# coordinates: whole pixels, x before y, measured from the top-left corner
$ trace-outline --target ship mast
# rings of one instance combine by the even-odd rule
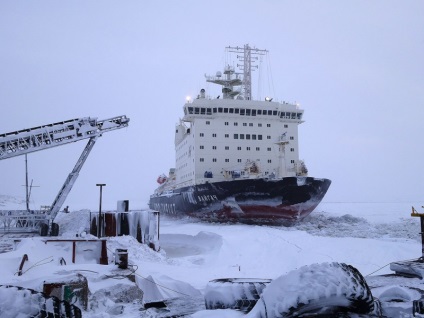
[[[258,68],[257,64],[252,66],[252,62],[258,61],[258,55],[265,55],[269,51],[255,48],[251,48],[247,43],[243,48],[239,47],[230,47],[232,46],[227,47],[228,51],[234,53],[243,53],[243,55],[236,55],[239,61],[243,62],[243,64],[237,64],[237,66],[243,70],[242,94],[245,99],[250,100],[252,99],[252,81],[251,76],[252,68]]]

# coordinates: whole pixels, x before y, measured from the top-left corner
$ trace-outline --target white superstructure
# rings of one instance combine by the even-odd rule
[[[292,104],[263,101],[251,101],[232,99],[209,99],[205,97],[200,97],[184,105],[184,116],[176,127],[175,144],[176,153],[175,182],[176,187],[242,178],[256,178],[261,177],[278,178],[307,174],[303,162],[299,160],[298,139],[298,126],[302,121],[303,111]]]

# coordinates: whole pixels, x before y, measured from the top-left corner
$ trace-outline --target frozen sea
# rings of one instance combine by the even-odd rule
[[[202,222],[188,218],[172,219],[161,217],[160,226],[160,252],[154,252],[140,245],[130,237],[113,238],[109,240],[109,254],[116,248],[128,248],[129,263],[136,265],[139,280],[149,279],[158,283],[163,293],[171,297],[174,290],[186,284],[202,295],[209,281],[221,278],[241,278],[274,279],[307,265],[331,262],[345,263],[354,266],[364,275],[379,275],[391,273],[389,266],[390,262],[419,258],[421,254],[420,218],[410,217],[412,205],[420,212],[423,202],[383,203],[336,203],[324,202],[306,219],[290,227]],[[29,260],[28,267],[49,257],[56,259],[60,253],[67,255],[65,250],[47,251],[40,249],[38,238],[28,238],[26,243],[21,243],[14,250],[0,255],[1,268],[7,268],[0,277],[0,285],[11,285],[37,289],[46,276],[53,278],[60,272],[56,261],[52,261],[41,266],[34,267],[21,276],[15,276],[16,269],[23,254],[28,252]],[[100,280],[94,275],[87,275],[91,294],[97,296],[88,310],[84,312],[84,317],[113,317],[117,315],[116,304],[107,297],[112,289],[116,289],[117,280]],[[81,232],[88,226],[86,220],[87,210],[79,210],[66,214],[60,213],[57,220],[61,227],[61,235],[72,236]],[[122,308],[122,317],[160,317],[153,310],[147,311],[140,310],[140,303],[135,300]],[[244,317],[243,313],[231,310],[209,310],[199,307],[190,317]],[[108,259],[114,259],[112,253]],[[96,272],[101,272],[97,266]]]

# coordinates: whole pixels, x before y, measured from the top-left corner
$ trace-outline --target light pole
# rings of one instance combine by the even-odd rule
[[[95,185],[100,187],[100,195],[99,210],[99,214],[98,231],[98,237],[99,239],[102,235],[102,216],[101,212],[102,208],[102,190],[103,186],[106,186],[106,184],[97,184]]]

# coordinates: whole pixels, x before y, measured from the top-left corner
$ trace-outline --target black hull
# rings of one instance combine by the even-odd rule
[[[149,207],[164,214],[177,216],[182,215],[187,215],[199,218],[206,218],[226,220],[231,219],[252,219],[275,220],[280,219],[294,221],[302,219],[311,213],[321,201],[329,188],[331,181],[327,179],[318,179],[310,177],[287,177],[279,180],[259,179],[245,179],[222,182],[209,183],[175,189],[171,192],[150,196]]]

